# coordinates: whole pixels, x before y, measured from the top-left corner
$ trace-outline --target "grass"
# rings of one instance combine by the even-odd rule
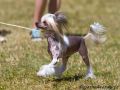
[[[61,80],[55,80],[54,77],[45,78],[39,77],[36,76],[36,73],[41,65],[46,64],[50,62],[50,58],[47,52],[47,45],[46,40],[44,40],[40,42],[32,42],[29,35],[29,32],[22,29],[10,27],[2,25],[0,25],[0,31],[5,30],[10,33],[6,35],[7,39],[8,39],[6,43],[0,44],[0,90],[86,90],[120,90],[120,54],[120,18],[119,19],[120,13],[120,9],[119,11],[120,5],[119,6],[120,1],[118,0],[74,0],[62,0],[62,4],[61,11],[62,11],[67,15],[69,22],[69,32],[74,33],[80,33],[84,34],[88,31],[89,25],[95,21],[102,23],[107,29],[108,31],[107,35],[108,39],[105,44],[98,46],[93,45],[89,46],[89,55],[91,60],[90,60],[94,68],[94,71],[97,78],[92,80],[91,79],[87,80],[82,79],[85,75],[86,67],[81,58],[78,54],[73,55],[70,59],[68,63],[68,68],[63,75]],[[34,8],[34,0],[0,0],[0,21],[31,27],[32,19]]]

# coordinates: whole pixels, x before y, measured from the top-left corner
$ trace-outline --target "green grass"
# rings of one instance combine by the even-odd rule
[[[85,77],[86,67],[81,58],[78,54],[73,55],[70,59],[68,63],[68,68],[63,75],[61,80],[55,80],[54,77],[46,78],[38,77],[37,78],[36,73],[41,65],[46,64],[50,62],[50,58],[47,52],[47,45],[46,40],[44,40],[40,42],[32,42],[29,35],[29,32],[26,31],[22,29],[10,27],[2,25],[0,25],[0,30],[6,29],[4,30],[12,32],[6,36],[7,38],[7,42],[2,44],[0,44],[0,90],[85,90],[83,89],[90,90],[111,90],[109,89],[116,90],[120,90],[120,85],[119,87],[120,81],[120,39],[120,4],[119,6],[120,0],[62,0],[62,4],[61,9],[67,16],[69,21],[69,32],[74,33],[81,33],[83,34],[87,32],[90,24],[94,22],[94,21],[102,23],[107,29],[108,31],[107,35],[108,39],[105,44],[98,46],[93,45],[89,46],[89,52],[90,60],[94,68],[95,74],[97,78],[92,80],[91,79],[87,80],[82,79]],[[0,21],[31,27],[34,9],[34,0],[0,0]]]

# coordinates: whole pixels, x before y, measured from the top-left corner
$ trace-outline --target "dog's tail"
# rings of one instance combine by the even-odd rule
[[[104,26],[98,23],[93,23],[95,24],[90,25],[90,29],[88,33],[88,34],[83,37],[85,40],[90,38],[91,39],[97,44],[102,43],[106,41],[106,31],[105,27],[102,27]]]

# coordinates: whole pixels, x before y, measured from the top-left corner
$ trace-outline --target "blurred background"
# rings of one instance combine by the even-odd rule
[[[83,79],[85,75],[86,67],[84,63],[82,61],[78,54],[73,55],[69,60],[68,69],[64,74],[62,78],[63,79],[58,81],[51,77],[46,79],[44,78],[38,77],[37,78],[36,73],[41,65],[46,64],[50,62],[50,58],[47,52],[47,43],[45,39],[43,41],[39,42],[32,42],[29,33],[30,32],[23,29],[1,25],[0,26],[0,34],[6,34],[4,35],[7,39],[7,42],[2,44],[1,42],[0,45],[0,90],[77,90],[86,88],[87,86],[92,86],[91,88],[87,88],[89,90],[95,90],[97,89],[93,87],[95,86],[101,86],[102,90],[108,89],[115,88],[115,90],[120,89],[119,85],[120,83],[120,69],[119,71],[120,65],[120,22],[120,0],[62,0],[60,11],[64,12],[68,19],[69,25],[69,32],[72,33],[83,34],[87,33],[89,29],[89,25],[95,22],[99,22],[105,26],[107,30],[107,40],[104,45],[93,46],[88,49],[89,51],[90,60],[94,68],[93,67],[97,79],[93,80],[85,80]],[[0,0],[0,21],[8,23],[15,24],[27,27],[32,27],[33,14],[34,10],[34,5],[35,1],[33,0]],[[46,12],[47,14],[47,8],[46,10],[45,14]]]

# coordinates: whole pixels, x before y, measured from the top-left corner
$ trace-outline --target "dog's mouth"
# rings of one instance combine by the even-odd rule
[[[36,22],[36,27],[40,29],[40,28],[46,30],[47,28],[47,26],[45,24]]]
[[[42,34],[46,37],[48,37],[52,36],[53,31],[49,29],[48,25],[45,23],[43,23],[39,22],[41,23],[37,22],[35,24],[38,29],[41,29],[41,32],[45,34]]]

